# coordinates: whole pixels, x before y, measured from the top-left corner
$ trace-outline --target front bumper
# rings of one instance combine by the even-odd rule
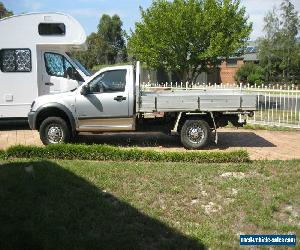
[[[37,129],[35,127],[35,113],[37,112],[30,111],[28,115],[28,122],[31,129],[33,130]]]

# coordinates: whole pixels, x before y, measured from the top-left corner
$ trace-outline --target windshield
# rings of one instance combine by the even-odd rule
[[[79,61],[75,58],[71,57],[68,53],[68,55],[76,65],[85,75],[89,77],[92,76],[92,73],[81,64],[80,61]]]

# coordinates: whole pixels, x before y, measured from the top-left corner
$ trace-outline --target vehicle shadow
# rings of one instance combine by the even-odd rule
[[[146,133],[117,133],[94,135],[80,134],[74,143],[95,144],[106,144],[115,146],[130,147],[151,147],[174,148],[182,148],[179,136],[174,136],[168,135],[161,133],[151,132]],[[208,148],[216,148],[225,149],[231,147],[277,147],[275,145],[264,138],[258,135],[253,132],[246,132],[218,132],[218,144],[211,143]]]
[[[125,133],[108,133],[92,135],[88,134],[81,134],[76,138],[75,143],[94,144],[106,144],[115,146],[130,147],[163,147],[167,148],[176,147],[181,147],[180,140],[178,136],[173,136],[158,132],[149,132],[133,133],[129,133],[123,132]]]
[[[81,177],[69,171],[65,168],[53,162],[47,161],[40,161],[36,162],[19,162],[0,165],[0,245],[0,249],[206,249],[203,244],[182,234],[163,223],[146,215],[129,204],[100,188],[105,182],[100,182],[98,187]]]
[[[5,131],[22,130],[29,130],[30,128],[27,120],[17,120],[13,121],[0,121],[0,131]]]
[[[274,144],[262,137],[253,132],[246,132],[242,131],[244,132],[222,132],[218,133],[218,144],[213,144],[209,147],[213,148],[224,149],[232,147],[277,147]]]

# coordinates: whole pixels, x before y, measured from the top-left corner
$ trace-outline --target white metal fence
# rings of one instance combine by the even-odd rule
[[[248,93],[256,94],[258,99],[258,109],[252,118],[248,118],[248,123],[270,126],[275,126],[295,128],[300,128],[300,86],[283,85],[275,84],[277,85],[265,84],[260,85],[240,84],[212,84],[190,83],[174,83],[143,83],[142,88],[145,91],[157,90],[155,91],[164,90],[186,90],[209,89],[240,89]]]

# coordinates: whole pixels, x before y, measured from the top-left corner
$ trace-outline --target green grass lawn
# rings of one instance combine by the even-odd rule
[[[295,232],[300,238],[300,183],[300,161],[284,161],[223,164],[117,162],[8,160],[0,162],[0,249],[195,249],[207,248],[216,249],[239,248],[239,234],[244,233],[249,234],[274,233],[283,234]]]

